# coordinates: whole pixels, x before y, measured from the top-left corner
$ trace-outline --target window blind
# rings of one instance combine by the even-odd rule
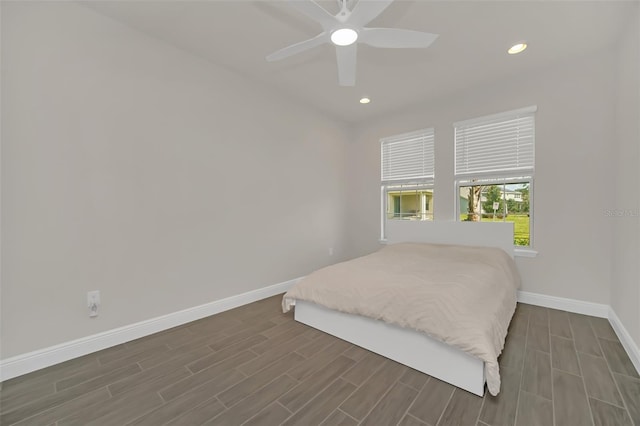
[[[434,175],[434,128],[381,139],[381,159],[382,183],[433,183]]]
[[[535,106],[524,109],[453,124],[455,128],[455,175],[479,176],[512,174],[519,175],[533,174],[534,161],[535,119],[534,120]]]

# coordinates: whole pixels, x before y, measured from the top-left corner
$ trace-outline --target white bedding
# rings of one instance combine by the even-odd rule
[[[498,358],[503,348],[508,326],[516,306],[516,292],[521,282],[514,262],[503,250],[492,248],[412,243],[403,243],[388,246],[372,254],[315,271],[293,287],[283,298],[283,311],[288,312],[297,299],[309,301],[338,311],[365,316],[419,331],[477,357],[484,361],[488,390],[493,395],[497,395],[500,389]]]

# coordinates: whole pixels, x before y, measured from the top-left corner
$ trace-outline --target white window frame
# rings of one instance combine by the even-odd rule
[[[380,139],[381,155],[381,196],[380,229],[381,241],[386,241],[386,228],[388,201],[388,193],[397,191],[397,186],[407,185],[412,191],[429,190],[433,191],[434,187],[435,173],[435,128],[426,128],[420,130],[384,138]],[[419,177],[398,178],[384,179],[385,169],[384,147],[385,143],[400,142],[418,137],[427,137],[426,143],[430,143],[431,159],[431,170],[427,170],[427,174]],[[400,219],[390,219],[393,220],[402,220]]]
[[[461,221],[460,188],[479,185],[485,186],[490,185],[499,185],[523,183],[529,183],[529,246],[514,245],[516,256],[534,257],[537,253],[534,249],[534,189],[535,167],[533,158],[531,165],[517,169],[493,170],[495,171],[458,172],[457,163],[454,169],[455,203],[456,221]],[[537,105],[524,108],[457,122],[453,124],[454,130],[454,150],[458,149],[456,136],[459,128],[497,121],[511,119],[525,115],[534,115],[533,144],[533,157],[535,153],[535,114]],[[457,162],[457,151],[453,155]]]
[[[515,184],[520,184],[529,183],[529,246],[513,245],[518,255],[526,256],[528,251],[533,251],[534,245],[533,246],[534,224],[533,218],[534,204],[533,196],[534,190],[534,175],[528,176],[506,177],[505,178],[499,177],[494,178],[494,180],[485,179],[479,180],[465,180],[463,179],[455,181],[455,188],[456,194],[455,201],[456,205],[455,209],[456,213],[456,221],[461,221],[460,216],[465,213],[460,211],[460,191],[462,187],[477,186],[479,185],[484,186],[496,185]]]

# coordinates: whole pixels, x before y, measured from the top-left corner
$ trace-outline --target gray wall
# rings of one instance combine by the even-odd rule
[[[150,38],[72,2],[17,2],[2,4],[2,307],[1,311],[2,359],[292,279],[339,259],[344,252],[346,146],[347,128],[223,69]],[[100,317],[89,320],[85,292],[97,289],[103,294]]]
[[[611,305],[636,343],[640,346],[640,217],[640,123],[640,16],[636,4],[636,14],[630,18],[629,27],[620,43],[605,50],[581,57],[568,58],[562,63],[442,99],[435,99],[386,117],[381,117],[359,125],[355,132],[355,141],[349,145],[349,256],[354,257],[379,249],[380,223],[380,138],[427,127],[436,127],[436,159],[435,216],[436,220],[454,220],[456,216],[453,171],[453,122],[537,104],[536,125],[536,167],[534,209],[534,247],[539,253],[536,258],[516,258],[523,278],[523,291]]]
[[[640,5],[636,3],[636,13],[631,18],[630,27],[621,41],[617,61],[617,65],[616,144],[616,165],[613,175],[615,179],[615,201],[612,206],[614,215],[609,217],[614,229],[614,243],[612,257],[611,305],[614,310],[636,343],[640,348],[640,215],[640,149]]]
[[[523,290],[542,294],[608,304],[610,293],[612,236],[610,219],[604,216],[603,209],[612,205],[614,197],[614,160],[611,147],[615,136],[615,117],[614,53],[603,51],[586,57],[568,58],[565,62],[502,81],[444,99],[431,100],[408,110],[367,122],[357,128],[355,142],[349,145],[349,228],[350,256],[356,256],[378,249],[380,214],[380,138],[427,127],[435,127],[435,144],[436,167],[434,205],[436,220],[455,220],[453,122],[537,104],[536,123],[536,163],[534,205],[534,245],[539,254],[536,258],[517,258],[523,280]]]
[[[435,214],[438,220],[454,220],[452,122],[536,104],[537,120],[534,240],[538,258],[518,258],[526,291],[611,305],[640,345],[639,218],[606,216],[605,210],[639,208],[639,32],[637,19],[618,48],[580,57],[443,99],[437,99],[349,128],[266,88],[139,33],[73,3],[6,3],[2,3],[2,148],[1,157],[2,221],[1,358],[6,358],[295,278],[327,264],[378,249],[380,211],[379,138],[431,126],[436,128],[436,163]],[[86,291],[102,291],[103,305],[97,320],[87,318]]]

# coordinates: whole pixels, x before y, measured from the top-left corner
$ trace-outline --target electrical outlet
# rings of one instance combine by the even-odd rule
[[[333,247],[330,247],[328,251],[329,251],[329,256],[333,256],[334,252],[334,251]]]
[[[97,289],[96,291],[91,291],[87,293],[87,301],[89,312],[89,317],[98,317],[98,309],[101,303],[100,297],[100,293]]]

